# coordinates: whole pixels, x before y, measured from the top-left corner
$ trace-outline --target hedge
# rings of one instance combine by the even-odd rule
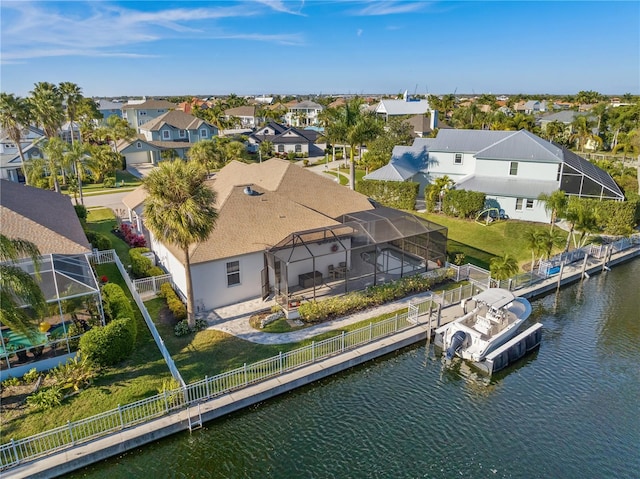
[[[610,200],[583,199],[586,203],[591,203],[597,212],[597,216],[598,226],[604,233],[612,235],[628,235],[632,233],[640,217],[640,200],[636,199],[622,202]]]
[[[479,213],[484,209],[486,195],[480,192],[464,190],[457,190],[448,190],[442,201],[442,208],[444,213],[449,216],[456,216],[460,218],[469,218],[473,217]]]
[[[102,288],[102,294],[104,313],[106,318],[112,321],[123,319],[135,318],[134,311],[128,298],[120,286],[114,283],[107,283]],[[132,321],[132,325],[133,329],[131,331],[134,342],[137,335],[136,325],[135,321]]]
[[[103,366],[110,366],[116,364],[130,356],[133,351],[135,339],[131,331],[135,329],[135,322],[132,318],[115,319],[104,327],[94,327],[83,335],[80,339],[80,350],[83,356],[98,365]]]
[[[376,201],[381,204],[392,208],[410,210],[414,210],[419,188],[419,183],[413,182],[379,181],[381,180],[362,180],[357,182],[356,189],[358,192]]]
[[[109,250],[113,248],[112,244],[111,239],[107,236],[103,234],[88,230],[85,230],[85,234],[88,240],[92,247],[102,251]]]
[[[132,275],[136,278],[142,278],[152,276],[150,273],[151,269],[154,268],[153,262],[148,258],[142,255],[142,253],[150,252],[150,249],[145,247],[141,247],[137,248],[133,248],[129,250],[129,254],[131,262],[131,269]]]
[[[165,298],[168,307],[174,315],[175,319],[179,321],[185,319],[187,316],[187,310],[185,305],[180,299],[174,290],[170,283],[163,283],[160,288],[160,296]]]

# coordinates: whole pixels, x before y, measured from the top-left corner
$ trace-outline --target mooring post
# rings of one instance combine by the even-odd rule
[[[439,304],[438,306],[437,321],[437,327],[440,327],[441,319],[441,315],[442,305]]]
[[[608,270],[607,264],[609,259],[610,253],[610,245],[607,245],[605,248],[604,258],[603,260],[602,267],[602,271]]]
[[[581,277],[582,279],[586,278],[584,277],[589,278],[588,274],[586,273],[586,269],[588,258],[589,253],[585,253],[582,269]]]
[[[557,284],[557,288],[559,291],[561,284],[562,277],[564,266],[564,261],[562,261],[560,265],[560,267]]]

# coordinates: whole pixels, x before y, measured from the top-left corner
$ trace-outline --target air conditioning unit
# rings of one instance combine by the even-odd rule
[[[156,261],[155,254],[152,252],[147,252],[145,253],[141,253],[142,255],[150,260],[153,266],[156,266]]]

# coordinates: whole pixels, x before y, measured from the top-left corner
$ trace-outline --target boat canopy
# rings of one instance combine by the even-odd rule
[[[490,288],[474,296],[472,299],[476,301],[485,303],[488,306],[496,310],[504,307],[511,303],[515,298],[514,294],[505,289],[499,288]]]

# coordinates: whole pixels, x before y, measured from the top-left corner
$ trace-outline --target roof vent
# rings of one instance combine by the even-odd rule
[[[243,191],[244,193],[245,194],[249,196],[255,196],[259,195],[259,193],[251,188],[251,186],[246,186]]]

